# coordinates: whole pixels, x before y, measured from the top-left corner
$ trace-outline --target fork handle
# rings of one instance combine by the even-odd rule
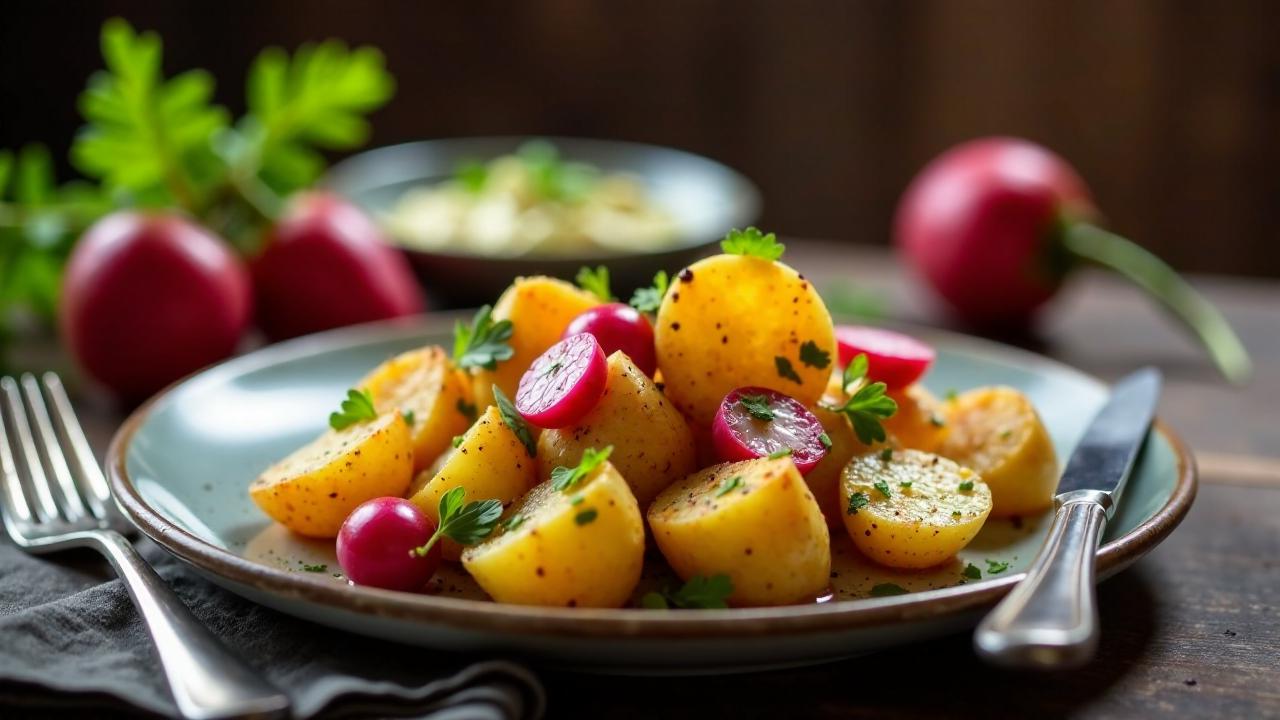
[[[151,636],[174,699],[182,716],[190,720],[208,720],[228,718],[274,718],[284,716],[289,706],[288,698],[227,649],[189,610],[138,553],[131,543],[118,532],[104,530],[91,533],[93,542],[106,556],[124,583]]]

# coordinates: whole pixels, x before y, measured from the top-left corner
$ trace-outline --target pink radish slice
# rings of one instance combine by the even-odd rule
[[[797,400],[774,390],[757,387],[744,387],[730,392],[721,403],[712,425],[712,439],[718,458],[724,462],[755,459],[790,450],[793,462],[802,474],[807,473],[826,455],[827,449],[822,440],[824,430],[818,418]]]
[[[597,340],[591,334],[581,333],[562,339],[536,359],[520,380],[515,399],[515,407],[527,421],[541,428],[562,428],[576,423],[597,404],[604,392],[607,375],[607,360]]]
[[[589,333],[596,338],[606,356],[620,350],[626,354],[638,368],[651,378],[657,368],[654,332],[649,321],[642,313],[627,305],[620,303],[609,303],[588,309],[572,320],[564,333],[564,337],[580,333]]]
[[[910,336],[884,329],[866,326],[840,325],[835,328],[840,364],[846,367],[858,354],[866,354],[868,362],[867,378],[873,382],[883,382],[891,391],[904,388],[919,379],[928,369],[936,358],[936,353],[930,346]]]

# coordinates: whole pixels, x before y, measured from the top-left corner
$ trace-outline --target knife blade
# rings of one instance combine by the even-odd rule
[[[1105,526],[1114,513],[1125,485],[1150,431],[1161,386],[1161,375],[1155,368],[1144,368],[1123,378],[1114,387],[1109,399],[1090,424],[1064,470],[1055,499],[1056,511],[1046,540],[1023,579],[978,626],[974,638],[975,650],[984,658],[1000,665],[1048,668],[1081,666],[1095,654],[1098,638],[1094,556]]]

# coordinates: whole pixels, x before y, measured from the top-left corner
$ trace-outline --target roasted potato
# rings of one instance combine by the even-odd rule
[[[578,424],[564,428],[545,430],[538,439],[538,456],[541,479],[546,480],[557,466],[577,466],[586,448],[614,447],[610,460],[630,485],[641,507],[646,507],[661,490],[696,469],[697,461],[693,436],[684,418],[657,389],[653,382],[620,351],[609,356],[605,391],[599,402]]]
[[[409,428],[399,412],[385,413],[370,421],[352,425],[342,431],[328,432],[269,468],[253,481],[249,490],[251,498],[268,515],[294,532],[310,537],[335,538],[345,519],[356,506],[372,498],[403,495],[412,478],[414,457]]]
[[[655,541],[672,568],[684,581],[696,575],[708,577],[723,573],[730,576],[734,590],[728,601],[733,605],[748,606],[776,605],[812,601],[828,586],[831,559],[830,538],[821,510],[790,458],[762,459],[716,465],[693,474],[662,491],[646,513]]]
[[[1059,469],[1052,440],[1030,400],[1020,392],[1010,387],[989,387],[968,391],[945,403],[944,415],[949,434],[937,452],[977,471],[990,487],[993,500],[993,516],[1002,517],[1039,512],[1050,506],[1059,480]]]
[[[536,358],[558,341],[571,320],[587,309],[601,303],[595,296],[567,282],[549,277],[518,277],[495,304],[492,315],[494,320],[509,320],[514,324],[510,344],[515,354],[509,359],[498,363],[495,371],[480,369],[474,372],[473,395],[478,406],[483,407],[493,403],[492,385],[497,384],[507,396],[514,397],[521,377]]]
[[[448,448],[453,437],[464,432],[472,422],[463,409],[471,404],[471,386],[467,377],[453,367],[449,355],[437,345],[400,354],[386,361],[361,381],[359,385],[370,393],[378,412],[401,411],[409,422],[414,451],[414,468],[417,472],[429,466]]]
[[[624,478],[607,461],[568,490],[557,490],[549,483],[540,483],[508,510],[496,535],[462,551],[462,564],[482,588],[497,602],[531,605],[581,607],[618,607],[627,602],[639,579],[644,559],[644,527],[639,507]]]
[[[906,388],[889,394],[897,403],[898,408],[894,415],[884,422],[885,429],[893,438],[896,444],[902,447],[930,452],[936,452],[949,433],[942,405],[929,391],[919,384],[912,384]]]
[[[935,566],[954,556],[974,538],[982,527],[992,507],[992,493],[976,472],[945,458],[921,451],[885,449],[860,456],[849,463],[843,474],[840,491],[845,526],[856,547],[871,560],[890,567],[915,569]]]
[[[494,498],[507,505],[529,490],[537,481],[537,464],[515,433],[504,423],[496,407],[490,406],[462,437],[460,444],[445,457],[436,472],[424,471],[410,500],[434,521],[438,523],[438,508],[440,497],[455,487],[463,487],[465,503]],[[445,559],[458,560],[461,547],[447,538],[441,542]]]
[[[831,316],[812,285],[793,269],[781,263],[739,255],[717,255],[695,263],[675,277],[660,306],[655,325],[656,349],[668,399],[683,413],[700,425],[710,425],[721,400],[732,390],[745,386],[767,387],[787,394],[810,406],[821,396],[829,378],[836,349]]]

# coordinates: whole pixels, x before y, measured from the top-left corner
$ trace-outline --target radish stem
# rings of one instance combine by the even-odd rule
[[[1088,223],[1077,222],[1068,224],[1062,235],[1063,246],[1073,255],[1119,273],[1159,301],[1193,333],[1198,337],[1223,375],[1232,383],[1244,384],[1252,373],[1252,364],[1247,351],[1237,335],[1220,311],[1163,261],[1140,246],[1120,236]]]

